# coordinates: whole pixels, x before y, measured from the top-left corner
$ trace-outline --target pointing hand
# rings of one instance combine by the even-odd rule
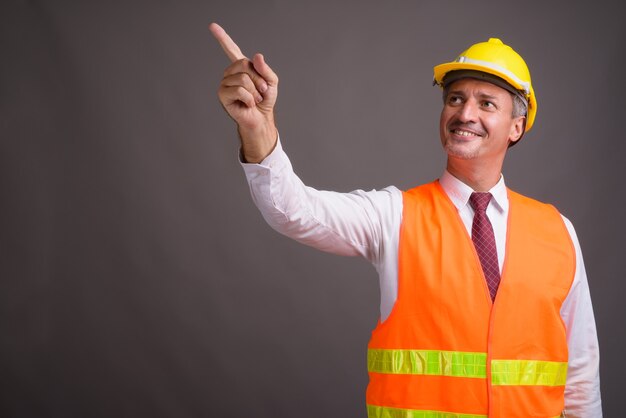
[[[273,149],[276,143],[277,133],[274,121],[274,107],[278,93],[278,77],[267,64],[262,54],[255,54],[251,60],[244,56],[241,50],[228,34],[217,23],[213,23],[208,27],[232,63],[226,69],[218,91],[218,97],[225,110],[237,124],[242,143],[243,154],[248,162],[259,162],[267,156]]]

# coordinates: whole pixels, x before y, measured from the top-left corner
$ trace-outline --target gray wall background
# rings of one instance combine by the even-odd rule
[[[211,21],[219,21],[250,56],[260,50],[282,79],[277,112],[283,143],[301,177],[313,187],[343,191],[396,185],[404,189],[439,177],[444,164],[437,128],[441,92],[431,86],[433,65],[450,60],[470,44],[495,36],[514,46],[530,65],[539,103],[537,125],[510,154],[504,168],[509,187],[555,205],[574,222],[582,245],[593,297],[602,353],[602,390],[606,417],[619,416],[626,407],[623,395],[626,305],[624,301],[624,132],[626,48],[622,9],[615,2],[391,1],[247,1],[25,1],[1,2],[0,20],[0,417],[340,417],[365,416],[366,344],[378,314],[378,286],[375,271],[364,261],[323,254],[296,244],[270,230],[252,204],[236,155],[238,147],[234,124],[220,108],[215,92],[228,61],[206,28]]]

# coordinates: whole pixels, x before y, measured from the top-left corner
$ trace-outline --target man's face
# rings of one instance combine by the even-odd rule
[[[491,83],[470,78],[465,78],[454,82],[448,87],[448,91],[441,114],[440,123],[440,135],[442,143],[449,157],[466,160],[475,159],[485,162],[502,163],[509,141],[517,141],[523,132],[523,117],[513,119],[512,114],[513,100],[509,92]]]

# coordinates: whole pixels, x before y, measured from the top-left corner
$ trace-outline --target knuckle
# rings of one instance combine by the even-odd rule
[[[230,74],[224,77],[219,85],[225,87],[240,86],[249,86],[251,83],[249,76],[245,73],[236,73],[234,74]]]
[[[232,72],[233,65],[229,65],[223,72],[223,78],[227,78]]]
[[[252,61],[248,59],[247,58],[244,66],[245,70],[245,71],[255,77],[259,76],[257,71],[256,70]]]
[[[227,67],[226,68],[223,73],[223,76],[226,77],[235,73],[241,72],[241,68],[245,68],[245,63],[246,59],[244,58],[239,60],[235,61]]]
[[[244,85],[248,85],[250,82],[250,77],[248,74],[244,73],[238,73],[236,76],[236,81],[240,84]]]
[[[237,72],[245,72],[249,71],[250,66],[249,61],[247,58],[242,58],[234,63],[235,67],[237,68]]]
[[[246,97],[250,94],[248,90],[245,87],[241,86],[237,86],[235,92],[236,90],[237,95],[241,97]]]

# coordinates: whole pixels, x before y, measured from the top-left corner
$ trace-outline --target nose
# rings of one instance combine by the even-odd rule
[[[463,103],[463,105],[459,107],[458,112],[458,117],[460,121],[465,122],[476,122],[478,113],[478,105],[475,100],[468,100]]]

